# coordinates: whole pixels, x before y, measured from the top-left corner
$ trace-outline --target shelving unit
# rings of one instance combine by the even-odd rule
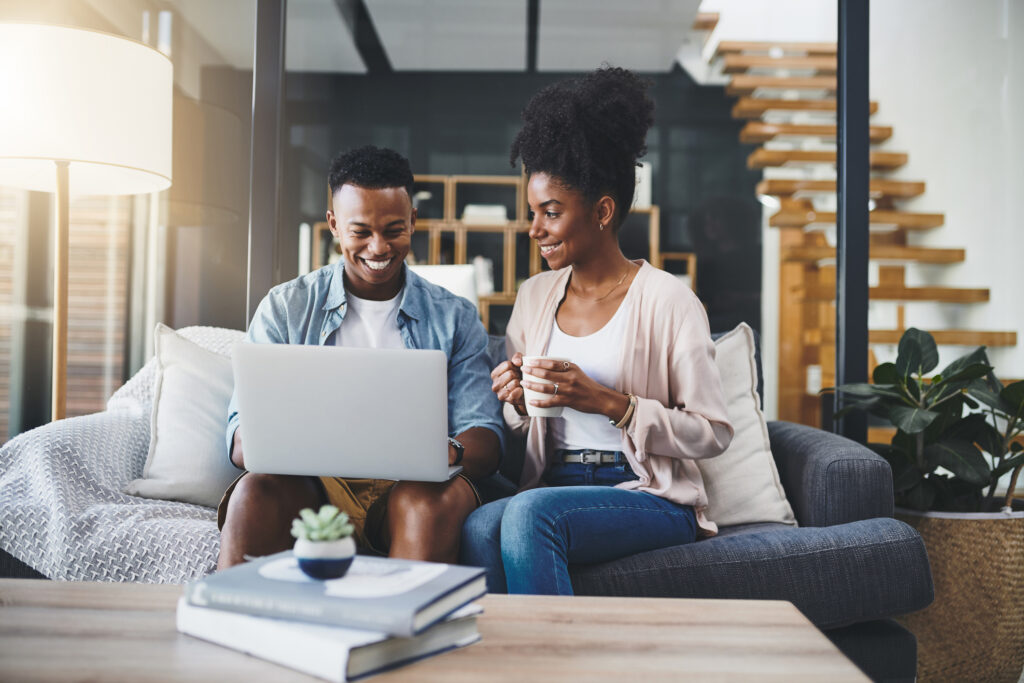
[[[426,245],[414,243],[411,255],[416,262],[434,265],[470,263],[481,250],[472,248],[471,242],[484,236],[501,237],[500,259],[493,259],[495,272],[494,293],[478,296],[478,303],[481,319],[487,329],[492,332],[491,306],[512,307],[520,281],[545,269],[536,243],[526,237],[530,227],[526,199],[525,178],[521,176],[475,175],[416,175],[413,195],[419,196],[416,234],[427,234]],[[693,254],[678,252],[662,254],[660,250],[660,210],[656,205],[648,208],[633,209],[634,221],[646,218],[646,235],[647,253],[642,255],[655,267],[662,268],[665,262],[671,260],[684,262],[691,282],[695,282],[696,258]],[[482,222],[459,218],[467,203],[503,204],[506,208],[506,221]],[[314,224],[312,268],[316,268],[326,264],[324,254],[337,249],[326,222]],[[500,200],[477,201],[479,197],[500,197]],[[438,189],[442,195],[439,208],[435,194]],[[524,238],[530,246],[517,248]]]

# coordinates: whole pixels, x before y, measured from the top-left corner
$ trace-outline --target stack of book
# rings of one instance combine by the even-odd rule
[[[184,633],[332,681],[348,681],[402,665],[444,651],[468,645],[480,639],[475,619],[482,609],[471,602],[487,592],[483,569],[443,564],[363,556],[357,556],[345,577],[320,582],[303,575],[290,550],[220,571],[188,585],[177,606],[177,629]]]

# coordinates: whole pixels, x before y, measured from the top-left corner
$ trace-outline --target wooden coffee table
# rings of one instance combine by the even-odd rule
[[[832,683],[869,680],[789,602],[769,601],[517,596],[493,596],[481,600],[485,611],[478,621],[483,640],[469,647],[430,658],[378,676],[372,681],[520,681],[731,680],[828,681]],[[64,582],[0,579],[0,680],[36,681],[105,680],[147,681],[318,680],[292,670],[175,632],[174,608],[182,586]]]

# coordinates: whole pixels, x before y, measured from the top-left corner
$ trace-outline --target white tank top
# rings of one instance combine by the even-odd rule
[[[599,330],[589,335],[578,337],[566,334],[558,327],[557,320],[553,321],[551,336],[546,355],[568,358],[593,380],[607,387],[614,389],[621,372],[620,362],[624,329],[628,317],[623,310],[626,306],[622,303],[612,318]],[[551,446],[555,449],[577,450],[585,449],[622,451],[622,432],[611,425],[605,415],[580,412],[567,407],[559,418],[547,418]]]
[[[334,345],[356,348],[405,348],[397,322],[397,316],[403,289],[395,297],[385,301],[377,301],[358,298],[346,291],[347,310],[340,326],[332,336]]]

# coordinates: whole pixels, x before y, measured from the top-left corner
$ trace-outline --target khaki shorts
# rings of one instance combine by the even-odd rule
[[[318,477],[321,488],[323,504],[332,504],[348,515],[354,527],[354,536],[358,549],[387,556],[391,544],[387,521],[388,496],[396,482],[391,480],[361,479],[350,479],[335,477]],[[244,471],[227,489],[218,505],[218,529],[222,528],[226,515],[228,501],[239,480],[248,473]],[[478,508],[483,502],[476,487],[469,478],[460,473],[456,475],[468,483],[474,494]]]

